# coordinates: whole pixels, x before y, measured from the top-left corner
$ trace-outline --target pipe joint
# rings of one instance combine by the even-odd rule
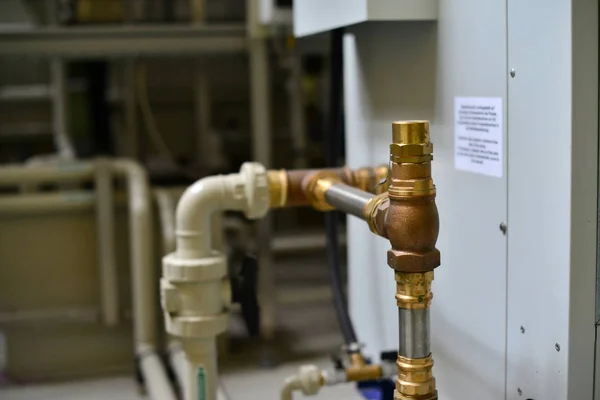
[[[311,206],[317,210],[322,211],[330,211],[335,208],[328,203],[325,195],[327,191],[333,184],[342,182],[340,178],[333,172],[328,170],[322,170],[308,177],[308,179],[304,181],[302,185]]]
[[[190,282],[197,282],[218,281],[225,277],[227,273],[225,257],[216,251],[212,251],[213,256],[204,258],[192,259],[184,259],[177,257],[177,253],[171,253],[163,258],[163,278],[173,283]]]
[[[410,273],[396,272],[395,275],[397,291],[396,292],[396,298],[398,307],[406,309],[423,309],[430,306],[433,295],[431,291],[431,283],[433,280],[433,270],[425,273]]]
[[[370,199],[363,210],[363,215],[371,231],[376,234],[383,237],[387,237],[385,229],[385,219],[389,206],[390,202],[388,193],[386,192],[378,195]]]
[[[398,371],[398,378],[396,382],[396,389],[394,397],[395,400],[437,400],[437,394],[435,380],[432,373],[433,363],[431,356],[425,358],[415,359],[407,358],[399,356],[397,361]]]

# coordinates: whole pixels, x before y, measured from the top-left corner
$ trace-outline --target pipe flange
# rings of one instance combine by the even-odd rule
[[[166,331],[170,334],[182,338],[213,338],[227,330],[229,315],[226,313],[210,316],[176,316],[166,312],[164,313],[165,327]]]
[[[269,188],[267,172],[264,166],[258,163],[252,162],[247,162],[241,165],[240,174],[247,203],[244,212],[247,218],[252,219],[262,218],[269,210]]]
[[[163,257],[163,277],[167,280],[174,283],[181,282],[202,282],[220,280],[227,275],[226,261],[224,256],[217,252],[212,252],[214,256],[196,259],[180,259],[175,252]]]

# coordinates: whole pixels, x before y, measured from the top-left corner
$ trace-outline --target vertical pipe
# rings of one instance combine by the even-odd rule
[[[395,270],[396,290],[396,299],[399,310],[399,333],[398,374],[394,399],[399,400],[437,400],[438,396],[432,370],[433,360],[430,352],[429,309],[432,297],[431,286],[434,276],[433,270],[440,265],[440,253],[435,247],[439,229],[439,217],[435,202],[436,191],[431,175],[432,145],[430,141],[428,121],[393,122],[392,143],[390,147],[390,169],[388,193],[389,206],[385,215],[383,229],[392,246],[387,255],[388,265]]]
[[[126,178],[128,193],[131,268],[133,315],[134,344],[136,353],[138,357],[140,370],[151,398],[155,400],[175,400],[176,396],[171,386],[162,362],[156,353],[157,337],[157,287],[152,254],[153,244],[153,235],[152,212],[148,179],[146,172],[138,163],[127,160],[115,160],[112,164],[113,171]]]
[[[139,142],[139,135],[137,115],[136,84],[136,64],[135,59],[129,58],[124,61],[124,79],[123,83],[124,89],[124,111],[125,127],[126,149],[126,154],[133,159],[140,159]]]
[[[196,135],[196,154],[198,158],[198,164],[205,163],[201,166],[208,170],[219,167],[218,163],[214,160],[219,160],[220,154],[213,154],[213,151],[222,149],[220,146],[211,146],[211,109],[210,80],[208,76],[207,60],[202,58],[197,58],[194,62],[194,75],[193,79],[194,101],[194,115]],[[220,136],[216,139],[220,140]]]
[[[296,47],[290,51],[289,62],[290,75],[288,81],[289,106],[291,131],[292,140],[294,145],[294,168],[299,169],[306,168],[306,135],[304,123],[304,115],[302,89],[301,83],[302,81],[302,59]]]
[[[119,320],[119,295],[116,256],[114,237],[115,230],[114,225],[115,219],[114,210],[113,183],[110,162],[105,159],[98,159],[96,162],[95,174],[96,194],[97,198],[96,205],[97,230],[98,242],[102,313],[105,324],[112,326],[118,325]]]
[[[267,40],[258,21],[258,0],[247,0],[247,20],[249,39],[250,63],[250,90],[252,129],[252,159],[268,168],[271,166],[271,107]],[[259,291],[263,306],[261,308],[261,333],[263,337],[269,339],[274,335],[275,325],[275,286],[270,243],[272,224],[272,219],[268,215],[256,223],[257,238],[258,260],[260,266],[259,285]]]
[[[189,400],[209,400],[216,399],[218,390],[217,369],[216,340],[212,339],[184,340],[183,345],[185,356],[185,372],[186,376],[184,389],[184,399]]]
[[[75,152],[68,134],[68,126],[67,81],[66,66],[64,61],[57,57],[50,59],[50,68],[52,84],[52,114],[54,139],[58,154],[61,158],[70,159],[75,158]]]
[[[398,354],[404,357],[411,358],[423,358],[428,357],[431,352],[430,347],[430,333],[429,308],[419,309],[410,309],[398,308],[399,320],[399,341]]]

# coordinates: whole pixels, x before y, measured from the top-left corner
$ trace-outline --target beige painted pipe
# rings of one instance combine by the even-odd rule
[[[82,210],[91,210],[96,202],[95,195],[92,191],[70,191],[66,192],[35,194],[13,195],[0,196],[0,214],[6,215],[11,214],[26,214]]]
[[[37,165],[24,167],[21,165],[11,165],[0,168],[0,186],[14,185],[27,183],[56,182],[89,181],[93,179],[94,175],[94,164],[87,162],[59,162],[41,166]]]
[[[156,328],[157,324],[156,315],[156,280],[152,256],[153,236],[152,213],[149,184],[146,171],[136,162],[122,159],[112,161],[113,172],[126,177],[129,202],[131,261],[132,274],[134,345],[146,386],[151,397],[155,400],[176,400],[175,394],[167,376],[164,366],[156,353],[157,335]]]
[[[97,200],[96,201],[96,222],[98,245],[101,292],[102,293],[101,300],[102,318],[107,326],[116,326],[119,321],[119,312],[120,308],[119,299],[119,290],[115,242],[115,224],[113,179],[110,160],[100,158],[95,161],[95,188]]]

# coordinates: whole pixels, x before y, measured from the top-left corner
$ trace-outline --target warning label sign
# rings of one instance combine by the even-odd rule
[[[499,177],[503,176],[502,109],[502,98],[455,98],[455,168],[461,170]]]

